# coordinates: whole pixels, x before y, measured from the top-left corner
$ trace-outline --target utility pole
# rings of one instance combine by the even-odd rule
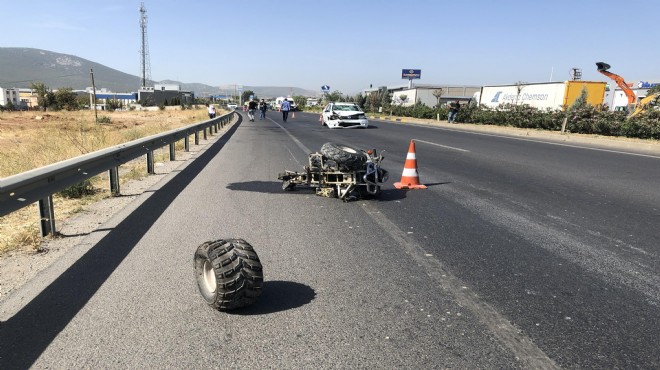
[[[96,93],[95,84],[94,80],[93,69],[90,69],[90,73],[92,85],[93,93],[92,99],[92,103],[94,107],[95,119],[95,123],[98,124],[98,117],[96,103]]]

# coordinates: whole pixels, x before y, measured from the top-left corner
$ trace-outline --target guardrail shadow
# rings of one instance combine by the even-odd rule
[[[123,260],[132,250],[171,203],[221,150],[236,131],[243,119],[239,118],[237,122],[203,153],[150,197],[110,232],[16,314],[7,321],[0,324],[0,369],[25,369],[31,367],[38,358],[54,339],[87,303]]]

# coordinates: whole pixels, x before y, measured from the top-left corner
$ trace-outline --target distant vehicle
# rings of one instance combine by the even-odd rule
[[[237,108],[237,104],[235,103],[228,103],[227,106],[228,109],[235,110]]]
[[[322,125],[326,126],[331,129],[336,128],[368,128],[368,120],[365,113],[361,110],[357,104],[348,102],[337,102],[335,103],[330,103],[323,108],[322,117]]]
[[[271,106],[273,110],[280,110],[281,106],[283,100],[288,100],[290,104],[290,111],[298,111],[299,109],[297,104],[296,104],[292,98],[278,97],[274,100],[276,101],[271,102]]]

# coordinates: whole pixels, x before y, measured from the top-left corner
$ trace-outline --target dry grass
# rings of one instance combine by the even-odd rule
[[[58,112],[0,112],[0,178],[6,177],[119,144],[202,121],[207,119],[205,109],[187,110],[99,112],[99,117],[104,116],[110,118],[110,123],[96,125],[93,111]],[[32,205],[0,218],[0,256],[9,251],[19,249],[36,250],[41,240],[37,205]],[[84,206],[109,196],[107,173],[92,178],[92,183],[98,191],[95,195],[79,199],[70,199],[54,196],[54,204],[59,220],[65,219],[82,210]],[[137,160],[121,166],[120,183],[141,178],[146,176],[146,160]],[[169,150],[157,150],[155,154],[155,161],[166,161],[169,157]],[[177,151],[183,147],[183,143],[177,143]]]

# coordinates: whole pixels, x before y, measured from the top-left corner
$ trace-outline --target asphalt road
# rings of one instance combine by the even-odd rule
[[[660,257],[658,224],[660,220],[660,157],[432,127],[374,121],[368,130],[329,130],[320,126],[317,115],[299,113],[285,124],[276,112],[269,112],[269,120],[241,121],[178,172],[146,194],[88,238],[69,267],[0,325],[0,368],[361,368],[659,368]],[[380,199],[347,202],[315,196],[309,189],[283,193],[276,175],[285,169],[301,170],[309,152],[330,141],[386,151],[384,166],[391,174]],[[257,305],[231,314],[211,310],[198,293],[192,270],[193,251],[203,241],[229,237],[243,237],[255,247],[265,268],[264,292]],[[416,139],[418,171],[428,190],[399,191],[391,185],[399,180],[410,139]]]

